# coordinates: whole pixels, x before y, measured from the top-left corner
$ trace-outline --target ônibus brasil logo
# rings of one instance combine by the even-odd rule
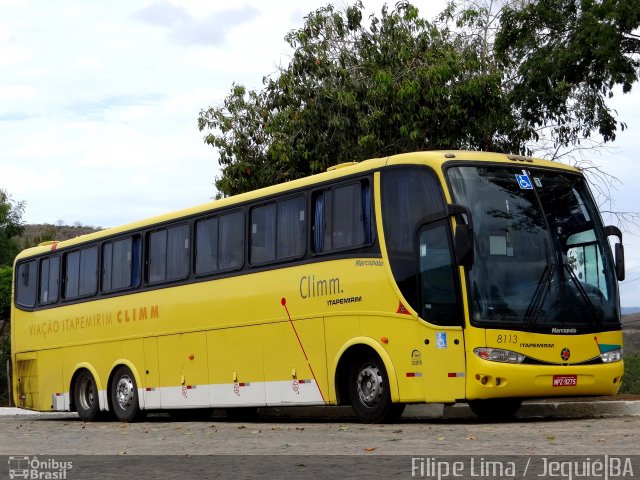
[[[35,455],[34,457],[24,456],[12,456],[8,457],[9,479],[36,479],[63,480],[67,479],[67,471],[73,468],[72,461],[59,461],[53,458],[43,459],[38,459]]]

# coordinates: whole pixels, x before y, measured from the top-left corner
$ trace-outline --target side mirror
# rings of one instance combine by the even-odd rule
[[[448,205],[447,213],[451,216],[456,214],[456,226],[454,236],[454,246],[457,265],[471,269],[474,263],[474,247],[473,224],[471,212],[467,207],[459,205]],[[462,223],[463,217],[466,217],[466,223]]]
[[[624,250],[624,246],[620,243],[615,243],[615,263],[616,275],[619,282],[625,280],[625,269]]]
[[[614,247],[614,255],[616,276],[618,281],[623,281],[625,278],[625,270],[624,247],[622,241],[622,233],[617,227],[613,226],[607,226],[603,229],[608,238],[608,236],[615,236],[619,238],[619,243],[616,243]]]

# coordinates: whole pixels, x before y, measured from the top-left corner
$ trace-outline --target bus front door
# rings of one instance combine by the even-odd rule
[[[454,260],[452,241],[449,225],[445,219],[425,225],[419,232],[419,313],[423,321],[420,330],[425,353],[422,360],[425,385],[425,401],[430,402],[442,402],[446,403],[465,398],[465,350],[463,330],[463,312],[458,277],[458,268]]]

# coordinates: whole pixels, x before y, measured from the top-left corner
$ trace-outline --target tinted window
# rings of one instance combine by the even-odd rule
[[[241,211],[202,220],[196,223],[196,248],[195,271],[200,275],[223,270],[238,269],[244,265],[244,215]]]
[[[37,264],[35,260],[29,262],[23,263],[18,266],[16,277],[16,303],[22,306],[28,307],[32,307],[35,305],[36,297],[36,290]]]
[[[80,251],[75,252],[72,252],[66,255],[66,259],[65,270],[66,274],[65,289],[65,298],[76,298],[79,294],[80,258]]]
[[[303,196],[281,201],[269,205],[253,208],[251,215],[251,263],[256,264],[282,259],[297,257],[303,255],[305,250],[305,200]]]
[[[279,259],[291,257],[297,257],[303,255],[305,250],[305,201],[304,197],[299,197],[277,203],[277,248],[276,255]]]
[[[385,170],[382,175],[382,210],[384,231],[387,249],[396,252],[412,253],[415,251],[416,235],[421,222],[428,217],[445,210],[445,201],[439,185],[435,176],[425,169],[411,168]]]
[[[149,237],[149,283],[155,283],[170,280],[185,278],[189,272],[189,262],[190,230],[188,224],[174,227],[151,233]]]
[[[332,240],[334,249],[342,248],[364,244],[364,226],[361,185],[357,184],[343,187],[333,190]]]
[[[148,282],[153,283],[162,281],[166,279],[166,263],[167,241],[167,230],[161,230],[150,234],[149,239],[149,252],[148,256],[149,274]]]
[[[135,243],[133,238],[129,238],[107,243],[103,247],[103,290],[108,291],[131,287],[138,285],[136,280],[139,262],[139,241],[136,236]]]
[[[440,325],[459,325],[461,320],[459,316],[456,295],[455,273],[448,235],[448,225],[442,221],[425,228],[421,233],[419,239],[420,296],[421,301],[420,316],[429,322]]]
[[[95,294],[97,290],[98,266],[98,247],[81,250],[80,255],[80,273],[79,294],[82,296]]]
[[[321,192],[314,196],[314,247],[316,252],[325,252],[364,245],[372,241],[371,208],[370,191],[368,182],[359,182],[343,186]]]
[[[244,215],[241,211],[219,217],[219,269],[223,270],[240,268],[244,263]]]
[[[65,268],[66,275],[65,290],[65,298],[69,299],[95,294],[97,290],[98,247],[89,248],[69,253],[65,256],[66,261]]]
[[[254,208],[251,213],[251,263],[255,264],[262,263],[274,260],[276,255],[276,205],[272,204],[266,206]]]
[[[218,218],[212,218],[196,222],[196,257],[195,268],[196,274],[203,274],[215,272],[218,268]]]
[[[40,269],[40,293],[39,302],[42,304],[54,303],[58,300],[59,292],[59,277],[60,261],[59,257],[53,257],[51,258],[46,258],[41,260]]]
[[[190,237],[190,230],[188,224],[168,229],[167,260],[167,279],[174,279],[185,278],[189,272],[189,259]]]
[[[381,181],[382,216],[386,246],[394,278],[406,301],[418,312],[422,312],[418,292],[418,280],[416,260],[418,253],[418,231],[422,223],[444,216],[446,206],[443,194],[435,174],[425,168],[396,168],[383,171]]]

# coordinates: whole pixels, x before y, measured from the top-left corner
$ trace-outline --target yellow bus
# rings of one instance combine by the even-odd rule
[[[207,412],[216,407],[247,414],[265,406],[350,405],[363,422],[388,422],[400,416],[406,404],[467,402],[480,417],[499,418],[514,415],[525,398],[616,394],[623,378],[622,341],[617,281],[624,278],[622,235],[616,227],[605,227],[581,171],[557,163],[513,155],[454,151],[411,153],[332,167],[327,172],[131,224],[26,250],[15,261],[12,331],[13,394],[18,407],[42,411],[75,411],[87,422],[107,413],[122,421],[133,421],[148,411]]]

